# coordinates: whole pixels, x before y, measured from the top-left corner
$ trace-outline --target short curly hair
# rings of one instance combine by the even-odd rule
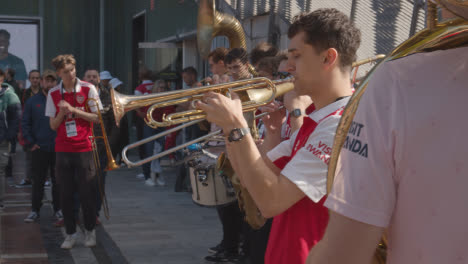
[[[225,48],[223,47],[219,47],[209,53],[208,58],[212,58],[212,59],[214,63],[218,63],[220,60],[224,62],[225,58],[229,51]]]
[[[58,71],[66,66],[64,65],[71,64],[75,66],[76,66],[76,61],[73,55],[69,54],[64,54],[66,55],[59,55],[52,60],[52,64],[57,71]]]
[[[345,14],[333,8],[323,8],[307,13],[301,13],[294,18],[293,22],[288,31],[288,36],[290,39],[303,31],[305,34],[305,43],[312,45],[320,52],[330,48],[333,48],[337,50],[339,55],[340,66],[342,70],[349,68],[356,59],[356,54],[361,42],[361,32]]]
[[[265,42],[259,42],[250,53],[250,60],[253,65],[255,65],[259,63],[261,59],[265,58],[266,57],[273,57],[277,55],[278,51],[276,47],[269,43]]]

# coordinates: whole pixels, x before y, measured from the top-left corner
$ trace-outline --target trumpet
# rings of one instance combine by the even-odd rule
[[[169,126],[182,123],[183,124],[147,138],[128,145],[122,151],[122,159],[128,167],[135,167],[151,161],[165,156],[195,143],[210,139],[220,134],[222,131],[218,130],[196,139],[149,157],[145,159],[133,162],[129,160],[127,154],[128,150],[135,148],[182,129],[186,127],[194,125],[204,120],[207,116],[200,110],[191,110],[173,114],[163,118],[163,122],[158,122],[152,118],[152,112],[158,108],[189,101],[200,100],[203,95],[197,94],[188,97],[186,93],[193,94],[196,90],[199,94],[201,89],[206,92],[211,91],[215,91],[220,88],[229,90],[231,86],[237,87],[230,91],[243,92],[239,94],[243,103],[243,111],[246,112],[254,111],[259,107],[270,103],[273,99],[290,91],[294,88],[294,78],[290,77],[285,79],[273,81],[266,78],[258,78],[217,85],[189,89],[178,91],[180,95],[180,99],[169,100],[164,102],[160,102],[155,104],[148,109],[146,121],[149,126],[154,128],[164,126]],[[257,119],[267,114],[267,112],[253,117]],[[268,80],[264,84],[254,80]],[[134,102],[136,105],[141,103]],[[149,95],[144,96],[149,98]]]
[[[203,94],[211,91],[221,93],[229,97],[230,93],[234,92],[238,93],[243,103],[244,112],[252,111],[272,101],[278,92],[282,94],[293,89],[294,86],[292,77],[286,79],[274,81],[267,78],[256,78],[216,85],[180,90],[138,96],[121,94],[112,89],[111,92],[111,97],[115,119],[117,126],[126,112],[146,106],[152,105],[147,114],[146,123],[153,128],[169,126],[195,120],[204,119],[205,116],[201,110],[191,110],[172,114],[164,117],[162,122],[157,121],[152,118],[152,112],[158,108],[188,102],[192,102],[203,99]]]

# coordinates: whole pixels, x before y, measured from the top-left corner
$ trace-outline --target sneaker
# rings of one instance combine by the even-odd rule
[[[54,227],[63,227],[64,225],[64,219],[62,219],[64,218],[60,219],[53,224]]]
[[[37,221],[40,217],[38,213],[34,211],[31,211],[28,216],[24,219],[24,222],[29,223],[31,223]]]
[[[222,242],[217,245],[208,249],[208,250],[209,253],[213,253],[214,254],[223,250],[224,250],[224,246],[223,246]]]
[[[20,183],[17,185],[23,186],[27,186],[31,185],[31,181],[27,179],[22,179]]]
[[[160,186],[166,186],[166,181],[164,176],[160,174],[159,175],[156,180],[157,185]]]
[[[51,185],[50,181],[46,180],[48,181],[45,181],[44,186],[45,187],[50,187]]]
[[[7,157],[11,156],[10,155],[10,153],[6,152],[5,152],[1,154],[4,156]]]
[[[139,179],[144,179],[145,177],[143,173],[139,173],[141,174],[136,175],[136,178]]]
[[[77,238],[77,233],[70,235],[67,234],[64,241],[61,246],[62,249],[71,249],[75,245]]]
[[[150,179],[145,180],[145,185],[150,186],[155,186],[156,184],[153,179],[149,178]]]
[[[96,246],[96,236],[94,228],[92,231],[89,231],[85,230],[85,240],[84,245],[87,247],[92,247]]]
[[[240,259],[239,253],[225,250],[223,250],[219,252],[214,254],[215,255],[206,256],[205,259],[206,261],[213,262],[238,262]]]
[[[63,215],[61,210],[59,210],[55,212],[55,216],[57,219],[58,220],[63,220]]]

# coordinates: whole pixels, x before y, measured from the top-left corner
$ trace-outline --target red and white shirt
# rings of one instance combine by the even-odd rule
[[[92,147],[90,137],[92,134],[92,126],[89,121],[76,117],[74,118],[67,118],[58,126],[57,131],[55,150],[57,152],[83,152],[92,151]],[[94,98],[99,103],[99,109],[103,109],[97,91],[94,85],[77,79],[74,92],[66,92],[61,83],[49,91],[46,106],[45,115],[49,117],[56,117],[59,111],[58,103],[62,100],[66,101],[72,106],[83,111],[87,111],[85,105],[88,98]],[[65,123],[74,120],[76,124],[77,135],[72,137],[67,137]],[[97,112],[97,107],[93,101],[88,102],[89,109],[93,112]]]
[[[311,248],[321,240],[328,222],[328,210],[323,205],[326,193],[327,169],[336,130],[344,108],[350,98],[344,98],[325,107],[311,113],[308,117],[304,117],[304,122],[300,129],[294,133],[290,139],[282,142],[266,155],[281,169],[281,173],[295,184],[306,196],[284,212],[274,217],[264,261],[268,264],[277,263],[300,264],[304,263]]]
[[[142,84],[141,84],[135,88],[134,94],[137,95],[144,95],[152,93],[152,88],[154,84],[152,81],[148,80],[146,80],[142,81]]]

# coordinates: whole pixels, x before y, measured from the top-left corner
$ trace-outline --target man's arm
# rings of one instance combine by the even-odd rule
[[[23,137],[32,145],[36,144],[35,143],[32,132],[32,115],[31,100],[27,102],[24,108],[22,120],[21,124],[22,132]]]
[[[19,130],[19,126],[21,115],[21,104],[19,103],[9,104],[6,110],[7,114],[8,131],[7,136],[8,139],[12,139],[16,137]]]
[[[97,123],[99,122],[99,118],[97,113],[86,112],[79,109],[75,108],[72,107],[71,111],[75,116],[76,117],[81,118],[87,121]]]
[[[340,264],[344,263],[351,264],[362,264],[371,263],[372,258],[375,250],[383,233],[384,228],[363,223],[346,217],[340,214],[330,211],[330,216],[327,228],[323,238],[317,245],[312,248],[306,263],[309,264]]]
[[[232,163],[233,167],[243,184],[249,191],[260,210],[265,217],[271,217],[283,212],[305,196],[305,194],[292,182],[283,175],[279,175],[269,167],[262,157],[250,133],[244,137],[241,141],[231,143],[227,142],[228,157]],[[241,102],[236,94],[232,94],[234,101],[220,94],[212,93],[206,93],[204,101],[209,103],[198,102],[196,107],[206,111],[208,121],[213,122],[221,126],[226,134],[235,128],[247,127],[247,123],[243,115],[242,110]]]
[[[270,167],[262,157],[251,135],[247,135],[245,138],[238,142],[227,142],[227,146],[228,156],[233,165],[233,167],[243,184],[249,191],[264,217],[269,218],[277,215],[283,212],[302,199],[306,195],[293,182],[283,175],[281,175],[279,169],[274,170],[272,163]]]

